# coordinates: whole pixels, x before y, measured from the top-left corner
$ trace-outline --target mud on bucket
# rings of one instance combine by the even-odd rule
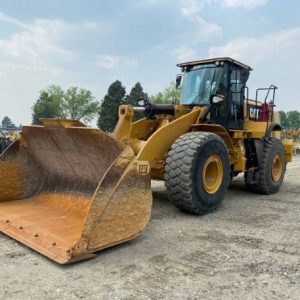
[[[151,215],[152,198],[150,182],[150,171],[148,162],[136,160],[133,150],[97,129],[86,128],[80,122],[61,120],[43,120],[43,126],[32,126],[24,127],[21,137],[8,148],[0,158],[0,230],[6,234],[55,261],[62,264],[85,259],[94,256],[94,252],[129,240],[138,235],[148,223]]]

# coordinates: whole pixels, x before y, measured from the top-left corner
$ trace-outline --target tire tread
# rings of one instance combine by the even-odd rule
[[[165,183],[169,196],[171,202],[180,209],[195,214],[203,214],[214,211],[217,207],[208,209],[200,206],[193,196],[193,179],[192,181],[194,161],[199,149],[210,140],[216,139],[222,143],[227,150],[227,147],[223,139],[214,133],[204,132],[189,132],[178,138],[172,146],[169,152],[166,160],[165,175]]]

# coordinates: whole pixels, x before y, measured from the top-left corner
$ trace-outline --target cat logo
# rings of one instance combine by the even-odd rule
[[[139,173],[148,173],[148,165],[139,165]]]

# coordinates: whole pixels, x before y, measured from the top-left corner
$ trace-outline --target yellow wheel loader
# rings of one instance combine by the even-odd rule
[[[274,110],[275,86],[257,90],[256,100],[249,100],[246,84],[251,67],[229,58],[217,58],[179,64],[182,74],[177,76],[176,85],[181,87],[180,104],[168,105],[155,105],[145,99],[140,101],[139,106],[122,105],[119,109],[119,120],[112,135],[109,136],[97,129],[88,128],[78,121],[53,119],[43,119],[43,126],[24,126],[21,137],[10,146],[0,158],[0,230],[10,236],[61,264],[68,263],[92,257],[96,251],[127,241],[137,236],[150,220],[152,203],[151,178],[164,180],[170,200],[180,209],[195,214],[205,214],[217,209],[225,195],[231,178],[243,172],[247,186],[254,192],[268,194],[278,192],[283,181],[287,163],[292,157],[292,140],[281,138],[281,127],[278,114]],[[134,113],[143,111],[146,117],[133,123]],[[260,92],[265,92],[265,99],[259,99]]]
[[[293,154],[296,154],[300,152],[300,128],[288,128],[283,130],[283,137],[288,138],[293,140]]]

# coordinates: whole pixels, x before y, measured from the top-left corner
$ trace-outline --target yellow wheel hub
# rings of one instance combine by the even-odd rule
[[[281,156],[278,154],[276,154],[273,160],[272,165],[272,177],[273,181],[278,182],[280,179],[282,175],[283,169],[283,164]]]
[[[220,157],[216,155],[211,155],[207,160],[204,165],[202,172],[202,184],[204,188],[205,191],[209,194],[213,194],[217,192],[221,185],[223,178],[223,166],[222,161]]]

